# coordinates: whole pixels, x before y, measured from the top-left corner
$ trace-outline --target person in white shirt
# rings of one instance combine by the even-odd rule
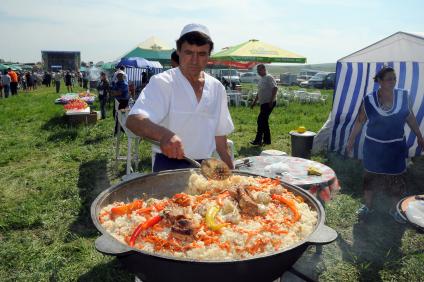
[[[8,73],[4,73],[2,76],[2,82],[3,88],[4,98],[8,98],[9,96],[10,91],[10,87],[11,79]]]
[[[204,72],[213,46],[207,27],[199,24],[189,24],[184,27],[177,42],[177,50],[180,60],[180,66],[154,76],[143,90],[129,114],[126,125],[132,132],[142,137],[146,137],[160,142],[160,148],[154,146],[153,150],[156,154],[153,166],[153,171],[157,171],[191,167],[191,164],[184,160],[184,156],[200,161],[211,157],[215,148],[220,157],[229,167],[234,168],[227,147],[227,135],[233,131],[234,127],[227,105],[227,95],[224,87],[218,80]]]

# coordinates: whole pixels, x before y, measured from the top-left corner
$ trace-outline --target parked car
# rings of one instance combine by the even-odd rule
[[[319,72],[307,81],[301,83],[301,86],[306,88],[310,87],[322,89],[329,89],[334,88],[335,82],[335,72]]]
[[[236,85],[240,85],[240,78],[238,73],[237,70],[233,69],[212,69],[211,73],[214,76],[223,83],[223,84],[227,89],[227,87],[231,87],[231,89],[235,89]]]
[[[301,70],[297,76],[296,82],[297,80],[297,85],[301,85],[301,83],[307,81],[311,78],[316,74],[320,72],[316,70],[304,69],[305,70]]]
[[[240,76],[240,81],[243,83],[258,83],[259,79],[260,81],[260,77],[257,73],[253,72],[245,72],[247,73],[242,73]]]

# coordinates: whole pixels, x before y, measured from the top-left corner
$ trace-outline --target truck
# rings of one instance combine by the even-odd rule
[[[297,75],[292,73],[286,72],[287,73],[280,74],[280,83],[283,85],[288,86],[292,86],[297,84]]]

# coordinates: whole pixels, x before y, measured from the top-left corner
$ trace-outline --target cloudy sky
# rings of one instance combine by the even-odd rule
[[[100,0],[87,1],[79,0],[66,1],[62,0],[0,0],[0,24],[2,32],[0,48],[0,58],[10,61],[29,62],[41,61],[41,50],[81,51],[82,61],[113,61],[150,36],[155,36],[173,47],[183,26],[191,22],[203,23],[209,27],[217,51],[224,47],[238,44],[253,38],[260,40],[307,57],[309,63],[334,63],[338,59],[386,37],[398,31],[413,32],[424,32],[423,0],[355,0],[299,0],[295,1],[275,0],[244,1],[240,0],[218,0],[208,1],[190,0],[178,1],[124,0],[120,1]]]

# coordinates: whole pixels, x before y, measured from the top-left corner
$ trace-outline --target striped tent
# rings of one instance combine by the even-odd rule
[[[407,90],[413,106],[412,110],[416,116],[421,132],[424,132],[424,36],[402,32],[398,32],[376,43],[339,60],[336,67],[336,83],[332,110],[330,118],[328,149],[344,154],[347,142],[363,98],[367,94],[378,88],[378,84],[373,81],[374,75],[385,65],[393,67],[397,75],[397,83],[396,88],[401,88]],[[421,150],[417,147],[416,136],[406,124],[405,133],[410,157],[422,154]],[[362,160],[362,151],[366,128],[366,123],[356,141],[352,157]]]
[[[148,69],[144,68],[126,67],[125,70],[126,75],[127,73],[128,81],[133,81],[136,87],[140,87],[142,83],[141,84],[142,78],[142,73],[145,72],[149,71],[153,73],[153,74],[157,74],[163,71],[163,67],[159,62],[155,61],[150,61],[150,62],[153,66],[152,68]]]

